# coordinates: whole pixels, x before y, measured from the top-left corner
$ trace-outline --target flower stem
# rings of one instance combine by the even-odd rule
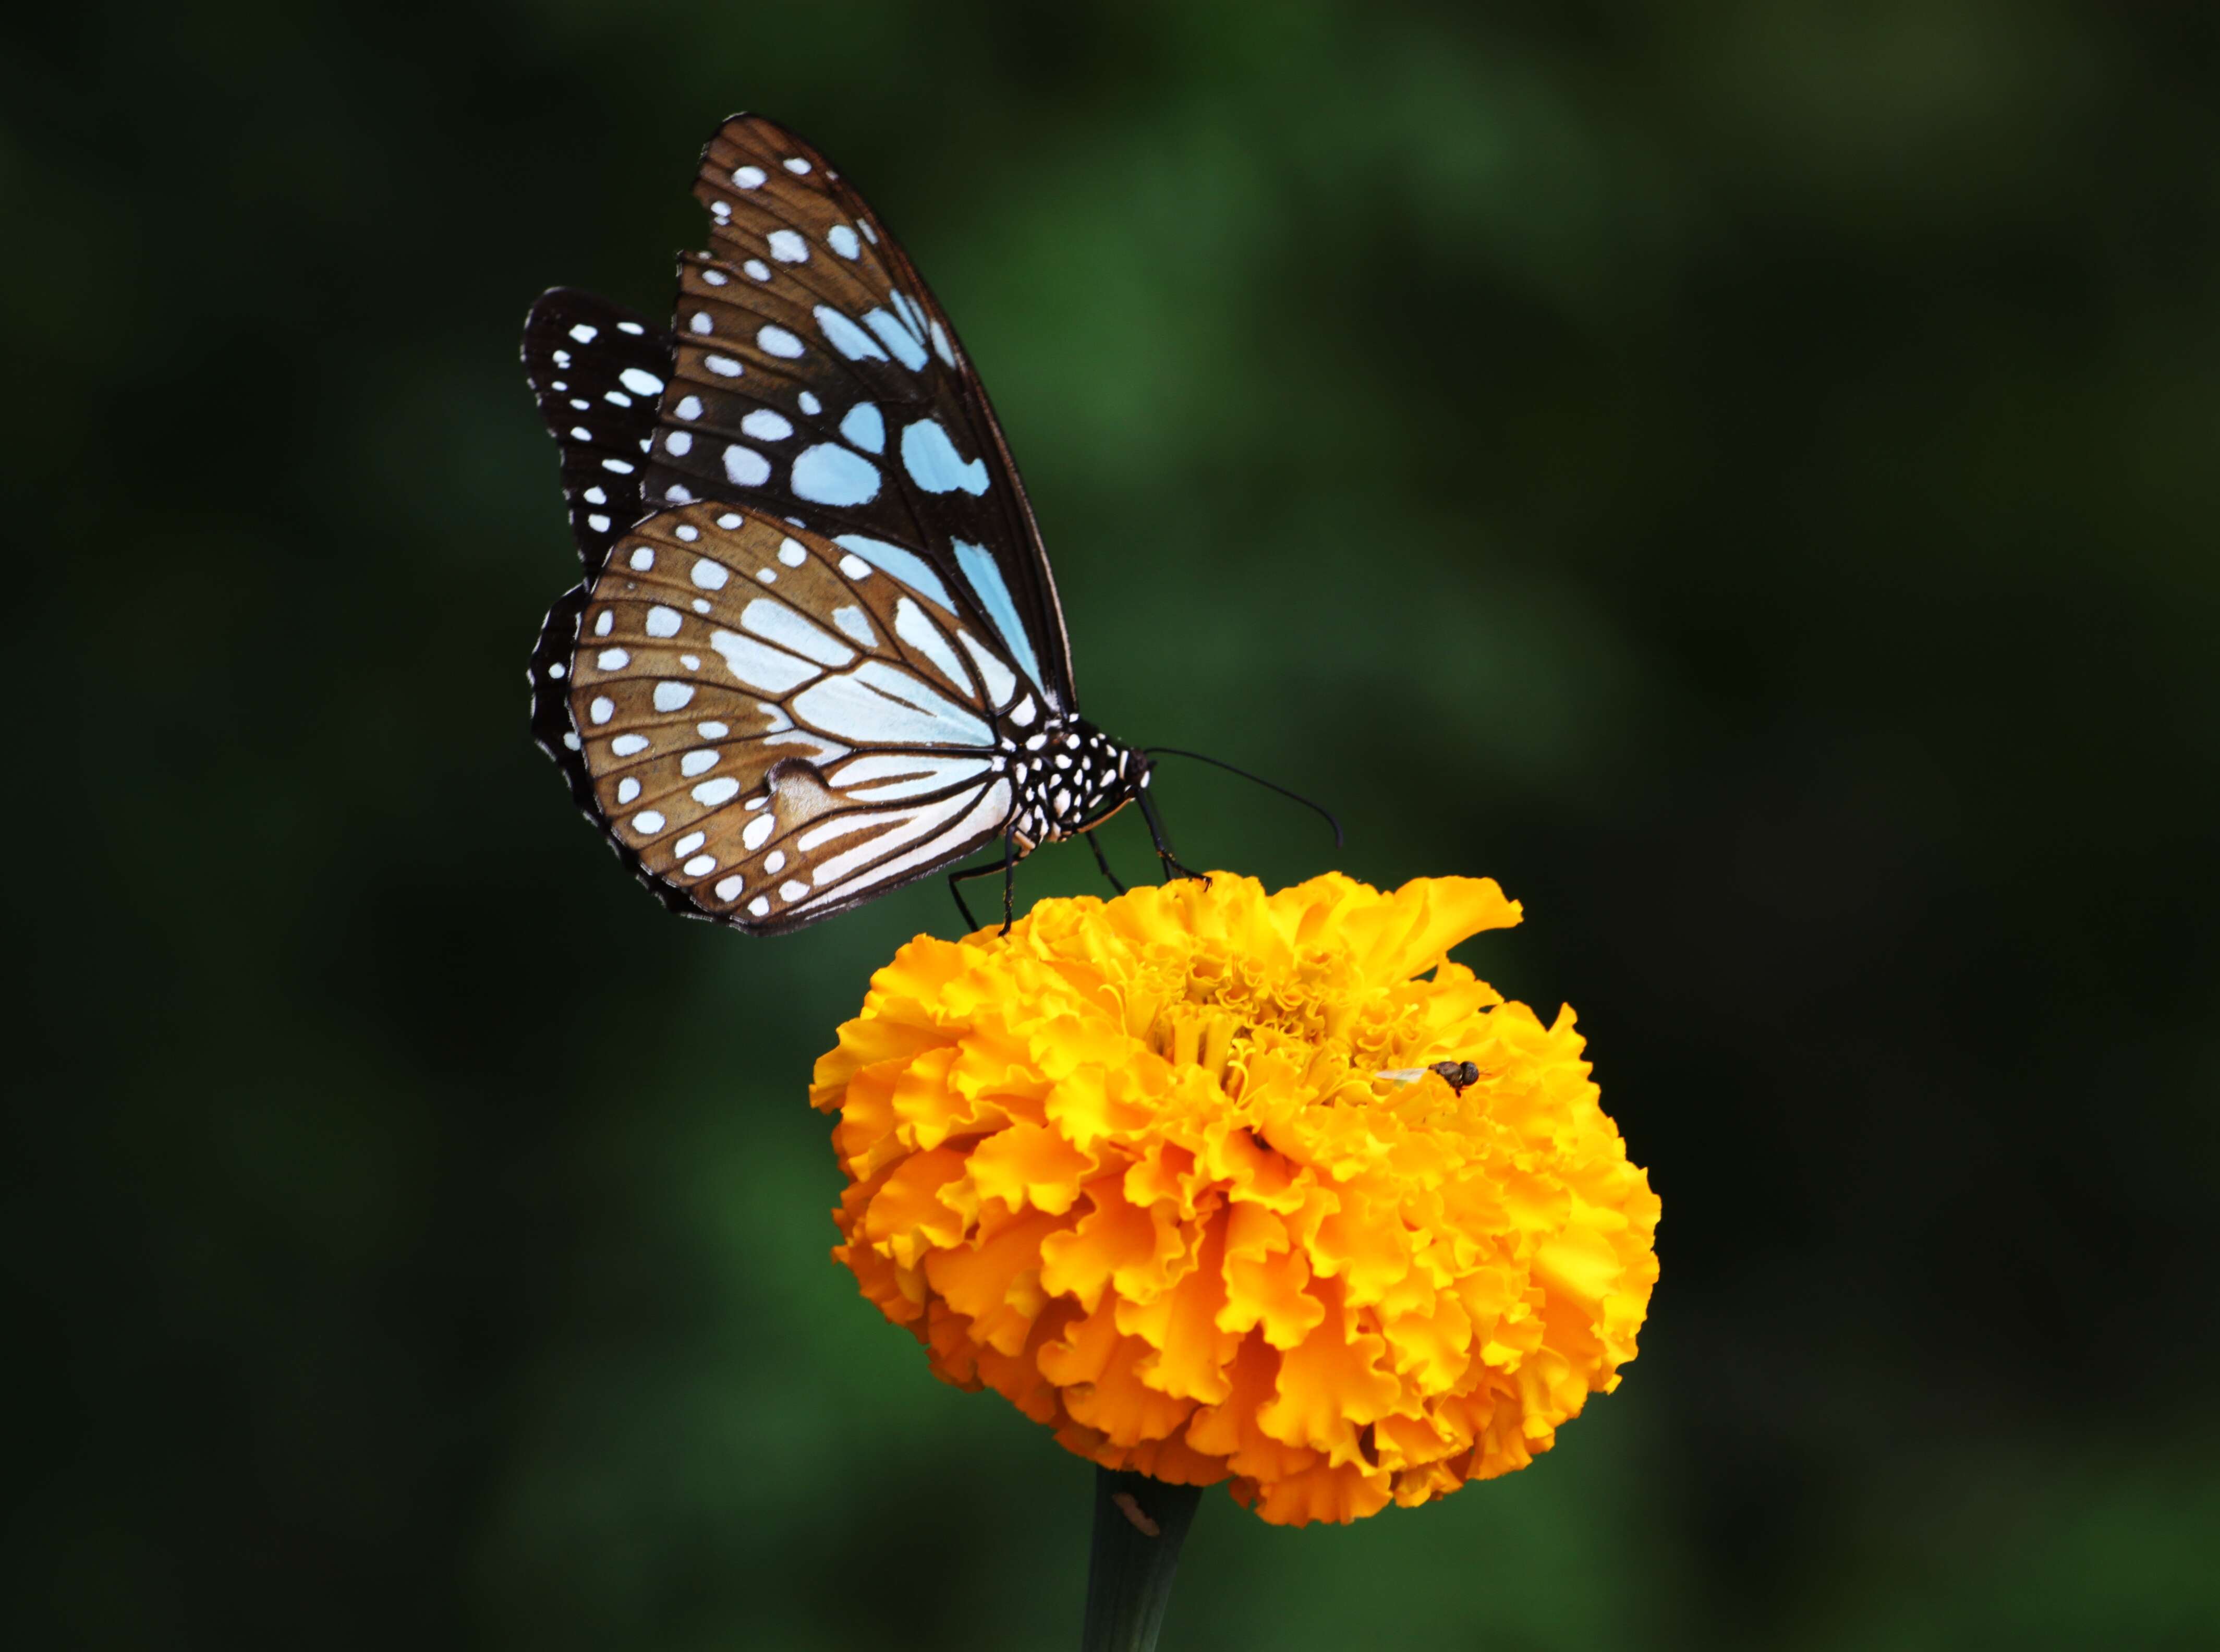
[[[1182,1545],[1199,1503],[1200,1487],[1163,1483],[1132,1470],[1096,1469],[1092,1542],[1082,1652],[1151,1652],[1157,1643]]]

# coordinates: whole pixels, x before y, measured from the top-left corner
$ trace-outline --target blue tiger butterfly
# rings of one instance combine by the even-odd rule
[[[1000,840],[1007,927],[1010,866],[1038,845],[1085,834],[1138,798],[1168,875],[1182,874],[1147,795],[1151,761],[1079,716],[1062,612],[1038,527],[986,392],[938,301],[867,203],[810,145],[769,119],[736,115],[705,146],[693,192],[710,215],[708,250],[682,255],[674,325],[667,329],[584,292],[552,289],[530,310],[521,353],[541,413],[557,444],[583,577],[548,613],[531,660],[533,735],[567,776],[575,801],[639,877],[673,910],[764,934],[795,929],[922,878]]]

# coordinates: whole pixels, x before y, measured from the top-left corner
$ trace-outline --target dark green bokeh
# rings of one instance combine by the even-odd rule
[[[1272,1530],[1210,1495],[1183,1565],[1167,1648],[2192,1647],[2220,1637],[2220,1443],[2214,1439],[2216,524],[2220,524],[2220,34],[2209,8],[1965,0],[1689,5],[936,4],[184,5],[95,0],[10,22],[0,83],[3,485],[16,601],[12,898],[22,1022],[6,1226],[16,1379],[2,1626],[24,1647],[1066,1648],[1076,1639],[1092,1472],[996,1400],[945,1390],[826,1258],[837,1175],[804,1082],[876,962],[953,915],[936,883],[776,944],[674,922],[620,874],[524,738],[522,661],[543,607],[572,577],[552,461],[514,360],[525,305],[558,281],[664,308],[697,145],[728,109],[760,108],[812,134],[910,239],[991,383],[1056,555],[1089,714],[1126,739],[1201,746],[1332,800],[1356,876],[1497,875],[1531,920],[1469,956],[1513,996],[1579,1007],[1610,1107],[1665,1200],[1664,1276],[1640,1362],[1531,1472],[1348,1530]],[[1200,770],[1163,787],[1188,857],[1283,882],[1335,863],[1314,820]],[[1093,887],[1084,854],[1028,862],[1023,896]]]

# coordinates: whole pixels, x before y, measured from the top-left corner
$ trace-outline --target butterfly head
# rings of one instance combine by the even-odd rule
[[[1088,832],[1106,820],[1138,794],[1149,767],[1148,758],[1076,716],[1051,719],[1023,741],[1012,769],[1019,788],[1018,805],[1009,828],[1024,851]]]

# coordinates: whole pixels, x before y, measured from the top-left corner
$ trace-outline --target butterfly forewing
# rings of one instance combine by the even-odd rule
[[[810,529],[715,501],[658,513],[620,538],[603,573],[558,605],[534,666],[542,713],[559,700],[569,720],[556,739],[586,792],[582,802],[626,859],[673,906],[758,932],[795,927],[916,879],[995,838],[1007,825],[1014,804],[1006,717],[1029,725],[1032,691],[996,643],[936,580],[921,589]],[[554,659],[564,626],[576,637],[568,661]]]
[[[558,287],[542,295],[527,315],[521,354],[541,416],[557,441],[575,544],[589,577],[599,572],[615,539],[641,517],[643,468],[654,436],[658,408],[670,373],[672,343],[665,329],[595,296]]]
[[[946,587],[954,608],[995,635],[1003,651],[1057,709],[1072,709],[1068,649],[1052,582],[1030,510],[987,397],[945,314],[877,217],[806,143],[768,121],[739,116],[725,124],[706,149],[695,191],[712,214],[711,250],[683,259],[672,352],[643,491],[649,508],[698,500],[731,500],[807,526],[889,566],[921,559]]]

